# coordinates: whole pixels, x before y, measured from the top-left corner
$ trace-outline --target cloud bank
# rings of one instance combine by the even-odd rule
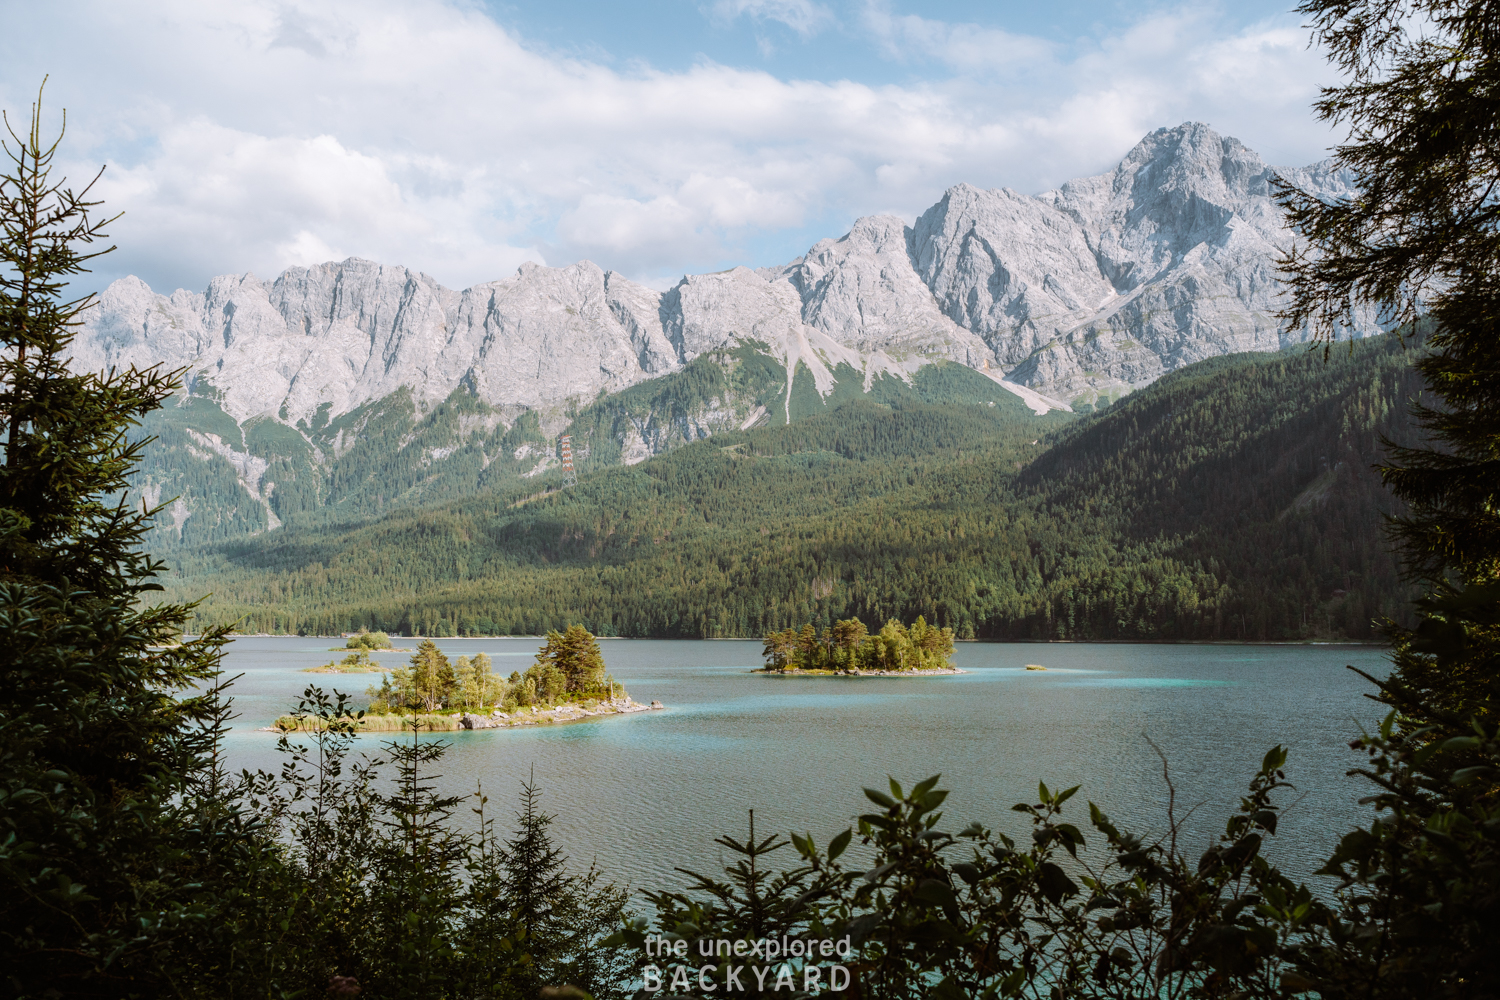
[[[62,0],[47,4],[5,0],[0,101],[16,120],[48,72],[47,107],[69,109],[68,154],[76,177],[107,161],[100,189],[110,209],[127,213],[111,233],[121,247],[99,279],[135,272],[158,289],[201,288],[212,274],[252,271],[267,277],[287,266],[355,255],[422,269],[453,287],[505,276],[526,259],[559,266],[584,257],[660,287],[683,272],[778,262],[788,247],[837,234],[856,216],[886,211],[912,218],[958,181],[1033,192],[1108,166],[1150,129],[1195,118],[1241,139],[1274,162],[1300,164],[1321,158],[1331,138],[1306,110],[1330,72],[1292,20],[1227,30],[1222,16],[1199,6],[1152,14],[1112,37],[1068,47],[1026,35],[893,13],[873,3],[840,20],[825,6],[800,0],[725,0],[703,6],[703,16],[734,22],[776,21],[801,34],[842,31],[877,59],[910,67],[907,83],[874,85],[852,80],[789,79],[703,60],[680,72],[594,62],[533,47],[468,0],[138,0]]]

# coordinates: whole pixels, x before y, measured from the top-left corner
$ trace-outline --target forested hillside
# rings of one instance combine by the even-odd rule
[[[1407,596],[1380,530],[1388,500],[1373,470],[1383,434],[1402,440],[1411,434],[1405,401],[1418,390],[1402,345],[1386,337],[1323,357],[1305,350],[1215,359],[1183,370],[1093,416],[1033,415],[982,402],[851,401],[784,426],[725,432],[631,467],[585,471],[574,489],[548,493],[538,481],[366,520],[289,527],[242,542],[176,553],[171,597],[214,593],[199,611],[204,622],[241,619],[245,631],[335,632],[364,627],[411,634],[535,633],[578,621],[600,635],[756,636],[789,626],[858,617],[871,627],[920,615],[967,638],[1174,639],[1368,638],[1375,615],[1400,615]]]
[[[969,403],[993,408],[1008,421],[1027,424],[1033,437],[1045,426],[1020,398],[977,370],[944,360],[928,361],[905,379],[883,373],[866,382],[862,373],[840,364],[828,395],[820,394],[806,365],[799,365],[789,391],[786,370],[753,344],[699,356],[682,369],[563,412],[541,415],[537,410],[493,407],[463,385],[434,405],[418,404],[406,388],[330,419],[328,405],[294,425],[264,415],[237,425],[211,390],[198,389],[148,416],[133,436],[154,437],[132,487],[148,506],[176,498],[150,534],[150,550],[165,552],[235,541],[284,526],[308,528],[505,489],[536,488],[537,478],[558,467],[558,436],[570,433],[581,470],[628,465],[720,432],[747,426],[775,426],[823,414],[847,401]]]

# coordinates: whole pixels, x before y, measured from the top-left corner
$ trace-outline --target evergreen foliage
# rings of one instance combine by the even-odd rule
[[[540,790],[534,781],[523,782],[514,833],[498,850],[501,874],[497,885],[513,907],[514,919],[530,942],[530,988],[537,989],[548,983],[571,983],[597,998],[621,995],[639,962],[634,956],[603,944],[617,926],[630,901],[627,892],[602,882],[602,875],[595,867],[579,877],[568,870],[564,854],[553,845],[548,830],[555,817],[540,811]]]
[[[0,539],[0,947],[0,992],[16,997],[286,997],[302,995],[534,996],[538,975],[570,970],[599,997],[622,997],[622,965],[596,956],[599,923],[618,920],[624,896],[594,875],[550,883],[555,920],[529,940],[506,889],[529,877],[524,867],[502,865],[494,829],[481,810],[479,834],[464,834],[452,820],[458,800],[436,795],[431,771],[445,747],[432,741],[392,742],[371,760],[349,760],[351,706],[310,687],[299,710],[325,723],[307,744],[280,743],[288,761],[280,774],[229,776],[222,743],[232,715],[218,670],[223,634],[179,642],[191,605],[151,603],[162,566],[140,550],[152,514],[121,502],[127,478],[147,444],[129,432],[174,391],[173,375],[156,371],[74,375],[64,361],[77,319],[90,300],[63,301],[64,282],[85,270],[88,243],[103,237],[93,201],[48,177],[58,146],[41,140],[39,100],[28,129],[5,145],[13,168],[0,178]],[[543,965],[528,960],[527,947],[548,958]]]
[[[127,441],[126,432],[173,390],[172,376],[156,370],[77,375],[64,362],[81,312],[92,299],[64,300],[64,288],[97,254],[82,251],[104,234],[89,187],[76,192],[50,177],[58,145],[42,139],[40,94],[27,130],[8,134],[9,169],[0,179],[0,390],[4,459],[0,467],[0,886],[0,978],[9,994],[122,995],[161,986],[155,959],[213,911],[199,884],[216,873],[210,843],[239,844],[245,833],[234,817],[196,809],[188,796],[209,752],[201,727],[215,712],[214,693],[179,701],[173,694],[214,675],[223,638],[216,630],[184,645],[176,640],[192,609],[184,604],[149,604],[162,566],[138,550],[152,513],[109,504],[145,445]]]
[[[951,658],[954,650],[953,630],[930,625],[919,615],[909,628],[893,618],[872,635],[859,619],[842,620],[818,633],[810,623],[764,636],[765,671],[784,672],[788,670],[853,672],[868,671],[915,671],[952,668]]]
[[[579,470],[611,468],[649,451],[667,451],[748,423],[771,426],[822,414],[854,398],[889,403],[962,403],[983,406],[1032,437],[1068,418],[1059,412],[1038,417],[991,379],[963,365],[942,361],[922,366],[909,381],[883,374],[866,387],[863,374],[843,364],[831,396],[819,395],[805,366],[798,367],[789,399],[784,366],[769,355],[765,344],[748,343],[698,356],[683,368],[563,413],[545,413],[550,431],[544,431],[539,411],[489,406],[468,387],[459,387],[438,405],[417,404],[405,388],[329,420],[329,403],[294,427],[265,415],[238,423],[219,407],[220,391],[202,380],[142,421],[141,435],[155,437],[133,479],[133,493],[149,502],[173,501],[147,542],[157,550],[193,549],[246,538],[281,525],[312,526],[368,518],[393,509],[421,507],[482,492],[556,483],[557,433],[571,434]]]
[[[1500,150],[1500,7],[1490,0],[1404,0],[1384,3],[1308,0],[1301,7],[1349,81],[1325,91],[1318,113],[1349,132],[1336,161],[1358,174],[1360,196],[1328,204],[1287,189],[1293,222],[1307,238],[1306,250],[1287,261],[1294,294],[1288,318],[1331,332],[1361,307],[1431,330],[1416,365],[1431,395],[1413,408],[1430,441],[1393,448],[1381,475],[1408,510],[1392,522],[1409,573],[1428,588],[1414,631],[1393,625],[1397,670],[1382,692],[1415,729],[1433,727],[1430,736],[1468,737],[1468,716],[1492,720],[1500,706],[1500,460]]]
[[[536,811],[537,787],[524,784],[519,826],[507,841],[497,833],[482,789],[463,797],[439,795],[435,770],[445,758],[449,744],[419,737],[419,726],[409,727],[410,738],[386,741],[377,754],[353,758],[355,713],[346,696],[331,697],[310,686],[295,713],[322,720],[301,744],[284,735],[278,745],[286,760],[279,774],[249,774],[231,791],[262,824],[260,836],[282,846],[275,864],[244,871],[226,909],[225,943],[233,960],[219,970],[195,969],[183,991],[190,996],[270,995],[343,984],[377,996],[531,997],[555,975],[567,976],[596,996],[623,999],[632,964],[629,956],[598,953],[607,925],[622,918],[627,895],[592,872],[573,876],[546,831],[551,819]],[[474,833],[463,830],[456,814],[468,800],[478,825]]]
[[[595,634],[672,637],[758,636],[811,622],[818,630],[855,617],[876,632],[891,618],[952,628],[957,638],[1048,639],[1371,639],[1376,616],[1404,617],[1409,593],[1378,529],[1393,506],[1373,471],[1383,436],[1411,443],[1417,430],[1403,403],[1420,386],[1399,343],[1392,338],[1363,343],[1326,363],[1302,350],[1216,359],[1180,371],[1088,418],[1057,423],[1050,436],[987,405],[853,402],[788,425],[721,433],[632,467],[585,472],[573,490],[536,496],[518,488],[338,526],[284,529],[212,551],[177,552],[177,593],[214,592],[201,611],[203,624],[241,619],[247,632],[336,634],[364,627],[411,635],[538,634],[579,622]]]
[[[1350,80],[1325,92],[1318,111],[1350,134],[1336,159],[1359,176],[1361,195],[1330,205],[1288,193],[1294,220],[1308,239],[1307,251],[1287,261],[1294,282],[1290,316],[1328,332],[1364,307],[1430,331],[1416,365],[1430,395],[1413,408],[1430,440],[1393,449],[1382,476],[1408,509],[1391,523],[1409,574],[1428,587],[1413,629],[1389,622],[1395,668],[1379,696],[1394,708],[1379,731],[1353,743],[1371,758],[1359,772],[1375,784],[1379,820],[1344,837],[1325,871],[1340,877],[1342,896],[1322,947],[1300,942],[1311,985],[1327,996],[1490,996],[1500,992],[1500,973],[1486,952],[1500,918],[1497,715],[1500,704],[1500,516],[1500,361],[1496,338],[1500,301],[1500,100],[1500,7],[1491,0],[1308,0],[1301,7]]]
[[[602,652],[594,636],[582,625],[572,624],[562,633],[552,631],[547,634],[547,641],[537,656],[536,666],[561,673],[566,694],[577,695],[607,693],[608,689]]]
[[[620,698],[627,693],[607,672],[596,638],[581,625],[573,624],[564,633],[550,632],[536,659],[524,674],[517,670],[507,680],[493,673],[490,657],[482,652],[471,658],[464,656],[452,664],[431,639],[422,639],[407,668],[399,668],[367,690],[372,714],[421,712],[430,713],[460,709],[479,711],[499,706],[508,712],[524,706],[552,707],[562,702]]]

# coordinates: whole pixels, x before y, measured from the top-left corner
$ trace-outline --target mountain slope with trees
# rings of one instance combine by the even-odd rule
[[[1373,471],[1382,438],[1411,439],[1408,399],[1419,390],[1402,344],[1384,337],[1324,357],[1304,350],[1213,359],[1179,371],[1090,418],[1019,416],[988,404],[856,400],[784,426],[724,432],[635,466],[585,472],[572,490],[539,493],[529,484],[366,520],[278,531],[245,542],[175,554],[174,592],[214,594],[200,609],[201,623],[238,621],[245,631],[330,633],[364,627],[413,634],[534,634],[580,621],[596,634],[691,637],[758,636],[788,627],[857,617],[874,631],[889,619],[926,619],[965,638],[1192,639],[1370,638],[1373,617],[1400,614],[1408,595],[1380,531],[1391,504]]]

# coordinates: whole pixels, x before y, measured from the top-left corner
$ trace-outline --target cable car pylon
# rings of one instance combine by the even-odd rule
[[[563,489],[577,485],[577,478],[573,460],[570,435],[563,435],[560,439],[560,454],[563,473]]]

